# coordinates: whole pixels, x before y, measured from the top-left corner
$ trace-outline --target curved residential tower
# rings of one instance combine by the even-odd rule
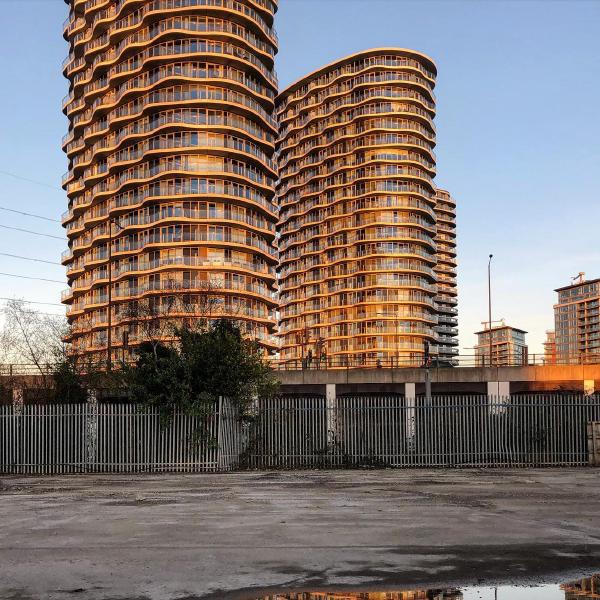
[[[276,171],[273,159],[276,130],[273,114],[277,85],[273,67],[277,41],[273,28],[275,0],[72,0],[64,32],[71,49],[63,68],[71,86],[63,107],[71,125],[63,145],[69,159],[69,170],[63,182],[69,198],[69,209],[64,216],[70,247],[63,257],[71,287],[65,294],[72,331],[70,341],[74,354],[120,357],[124,346],[143,342],[146,328],[159,329],[164,320],[228,316],[239,319],[267,350],[273,349],[276,215],[273,200]]]
[[[427,352],[436,353],[436,227],[435,170],[434,87],[437,68],[429,57],[411,50],[385,48],[365,51],[334,62],[301,79],[279,95],[277,103],[279,122],[279,251],[281,360],[286,361],[319,361],[331,366],[422,365]]]
[[[457,305],[456,240],[456,204],[449,192],[437,188],[435,210],[437,218],[437,230],[435,238],[437,249],[437,263],[435,269],[437,279],[438,293],[436,297],[436,305],[438,314],[437,339],[439,360],[455,364],[458,353]]]

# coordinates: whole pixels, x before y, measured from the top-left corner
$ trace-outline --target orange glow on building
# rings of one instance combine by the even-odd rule
[[[63,144],[70,163],[63,182],[70,204],[62,219],[69,238],[69,249],[63,254],[70,286],[64,297],[72,330],[69,340],[75,355],[106,355],[110,346],[114,361],[124,343],[134,346],[143,341],[139,319],[131,318],[131,306],[148,297],[159,311],[174,305],[174,299],[185,299],[186,309],[178,317],[196,319],[195,308],[209,289],[213,300],[210,317],[227,315],[242,321],[250,336],[257,338],[267,351],[275,349],[275,238],[276,209],[273,203],[276,169],[273,159],[277,129],[273,115],[277,84],[273,69],[278,40],[272,28],[277,5],[273,0],[119,0],[72,0],[64,32],[71,49],[63,68],[71,86],[63,107],[71,125]]]
[[[437,266],[435,161],[434,94],[436,68],[432,60],[416,51],[400,49],[374,49],[349,56],[320,69],[285,89],[276,100],[279,125],[279,261],[281,362],[311,359],[330,366],[422,365],[428,348],[432,356],[437,353],[438,326],[437,301],[442,301],[446,318],[443,326],[453,327],[455,299],[450,291],[438,292],[437,277],[449,275],[453,265],[450,239],[443,263]],[[453,217],[444,209],[448,231]],[[447,354],[455,344],[444,339]],[[448,193],[441,192],[443,200],[452,206]]]
[[[554,305],[555,327],[555,344],[557,360],[562,364],[578,364],[582,362],[593,363],[600,361],[600,278],[585,280],[585,273],[580,273],[574,280],[572,284],[555,290],[558,294],[558,302]]]

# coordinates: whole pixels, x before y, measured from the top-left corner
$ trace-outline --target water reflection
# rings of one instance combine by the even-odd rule
[[[565,600],[600,599],[600,574],[595,574],[590,577],[582,579],[578,581],[571,582],[561,585],[561,589],[565,591]]]
[[[346,592],[340,591],[286,592],[258,598],[253,600],[593,600],[600,600],[600,574],[596,574],[589,577],[578,580],[552,585],[528,586],[472,587],[375,592]]]
[[[272,595],[259,599],[262,600],[463,600],[463,593],[458,589],[432,589],[428,590],[393,591],[381,592],[295,592]]]

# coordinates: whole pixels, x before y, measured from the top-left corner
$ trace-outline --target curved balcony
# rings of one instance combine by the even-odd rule
[[[424,141],[429,144],[428,148],[432,150],[435,142],[435,135],[429,127],[425,126],[420,122],[407,119],[395,112],[385,111],[355,116],[346,122],[340,123],[339,128],[336,122],[329,127],[330,134],[326,136],[317,131],[309,131],[304,135],[298,135],[288,136],[279,147],[281,152],[286,152],[302,143],[303,147],[311,144],[311,140],[316,140],[318,145],[312,143],[311,148],[327,146],[343,138],[352,138],[363,133],[375,131],[395,131],[412,132],[421,135]],[[377,114],[378,118],[369,118]]]
[[[83,104],[88,103],[96,97],[110,92],[121,96],[133,86],[139,85],[139,79],[134,79],[132,84],[117,83],[131,75],[142,73],[147,69],[151,68],[151,63],[157,63],[161,65],[177,57],[179,61],[195,57],[199,53],[206,54],[208,58],[220,57],[224,55],[229,57],[227,65],[234,58],[241,63],[247,62],[255,68],[258,73],[266,78],[276,89],[273,77],[269,77],[270,70],[258,59],[236,46],[222,42],[199,39],[185,40],[168,41],[151,47],[125,62],[117,65],[98,78],[94,78],[90,70],[76,74],[73,81],[73,92],[63,100],[63,107],[69,115],[73,110],[71,95],[77,93],[78,86],[84,86],[79,95],[79,99]],[[143,78],[141,87],[147,87],[154,80]],[[111,91],[111,86],[117,86],[115,92]]]
[[[114,128],[113,125],[121,125],[121,129],[112,134],[116,135],[124,129],[122,121],[143,116],[148,110],[163,107],[173,107],[192,106],[196,104],[209,106],[216,105],[222,108],[235,108],[236,112],[232,114],[241,118],[245,114],[251,117],[256,117],[271,130],[276,132],[276,123],[271,115],[265,110],[264,106],[246,94],[222,86],[228,80],[220,80],[221,85],[210,86],[203,84],[188,83],[183,85],[169,86],[148,92],[127,103],[121,104],[104,115],[101,120],[84,127],[83,135],[84,139]],[[198,115],[196,119],[201,119],[202,111],[184,111],[180,110],[180,114]],[[205,123],[200,120],[190,122],[194,124],[206,124],[215,118],[204,117]],[[145,121],[154,123],[158,119],[154,110],[152,118]],[[259,125],[255,125],[259,137],[263,135]],[[131,122],[128,127],[139,127],[139,122]],[[69,144],[73,143],[74,139],[65,144],[65,149],[70,152]],[[78,122],[84,117],[76,116]],[[274,137],[268,141],[273,142]]]
[[[273,161],[255,145],[242,139],[231,136],[223,137],[221,140],[200,135],[196,132],[165,135],[150,139],[138,144],[134,144],[119,152],[108,156],[100,162],[96,162],[90,167],[83,170],[78,179],[85,181],[101,179],[111,175],[120,168],[131,167],[145,158],[161,160],[178,152],[202,152],[205,156],[227,158],[236,157],[251,161],[249,164],[258,167],[261,179],[264,179],[263,172],[268,172],[274,182],[276,175]],[[63,178],[63,185],[68,185],[75,179],[75,175],[72,171]]]
[[[425,150],[424,158],[427,167],[431,172],[435,172],[435,156],[430,143],[417,136],[409,134],[402,134],[395,132],[384,132],[364,135],[357,135],[341,139],[332,144],[322,145],[319,139],[314,139],[307,143],[299,145],[281,157],[279,161],[280,171],[286,175],[293,169],[300,171],[305,167],[335,159],[354,157],[354,151],[379,149],[383,151],[387,148],[397,148],[421,153]]]
[[[302,127],[308,124],[314,118],[330,117],[341,108],[346,107],[356,106],[371,99],[380,99],[409,100],[414,101],[427,108],[429,117],[433,117],[435,113],[435,105],[422,94],[412,88],[398,87],[389,82],[384,86],[374,86],[356,91],[351,94],[335,98],[326,96],[323,103],[317,103],[313,101],[286,113],[278,113],[280,124],[283,128],[283,132],[287,132],[289,127]]]
[[[110,47],[109,42],[109,36],[104,36],[105,50],[96,55],[89,67],[90,71],[85,78],[91,80],[97,69],[104,65],[112,64],[124,57],[126,51],[132,48],[137,49],[168,35],[179,34],[228,34],[228,38],[246,44],[249,51],[258,54],[272,66],[275,53],[275,48],[270,44],[263,42],[248,29],[237,23],[212,17],[204,16],[183,15],[160,20],[124,38],[116,46]],[[63,63],[63,72],[66,77],[70,77],[86,63],[80,59],[76,59],[72,52]]]
[[[249,79],[236,74],[241,72],[228,67],[220,67],[212,64],[212,68],[206,68],[204,63],[186,63],[178,65],[167,65],[160,68],[151,74],[140,75],[118,89],[94,100],[85,111],[72,116],[71,125],[76,134],[82,128],[90,125],[95,119],[106,128],[109,124],[109,120],[103,121],[104,113],[118,109],[119,104],[131,97],[137,97],[154,91],[161,85],[174,82],[189,83],[210,80],[218,81],[222,85],[230,81],[235,85],[237,79],[241,83],[240,88],[246,92],[256,94],[258,98],[264,92],[263,88]],[[267,101],[271,101],[269,95],[262,96]]]
[[[274,46],[278,45],[277,37],[274,31],[261,14],[248,5],[236,0],[151,0],[139,8],[121,17],[127,7],[138,4],[141,0],[120,0],[95,13],[84,29],[73,35],[64,32],[65,38],[71,41],[74,48],[88,55],[92,55],[98,48],[111,41],[112,37],[120,35],[129,30],[139,30],[150,20],[165,13],[171,15],[180,13],[185,14],[195,10],[222,9],[223,13],[239,18],[243,18],[247,24]],[[109,27],[107,40],[103,40],[97,28],[102,24]]]
[[[76,176],[83,168],[90,166],[95,159],[99,162],[104,161],[108,164],[140,159],[148,152],[156,153],[161,150],[181,147],[186,145],[190,147],[212,148],[220,150],[233,150],[256,158],[260,161],[260,165],[270,169],[275,176],[276,166],[274,161],[261,145],[247,139],[230,134],[218,132],[208,132],[202,129],[192,128],[173,133],[166,131],[161,134],[143,138],[139,142],[140,136],[139,131],[131,129],[131,139],[134,143],[121,150],[117,150],[124,138],[117,134],[111,139],[105,139],[103,144],[96,144],[86,151],[76,156],[72,162],[72,169],[67,178]],[[180,123],[173,119],[170,123],[167,121],[148,131],[155,133]]]
[[[209,161],[210,156],[184,155],[176,155],[139,165],[128,169],[114,176],[109,177],[94,186],[85,193],[96,199],[106,196],[118,194],[132,186],[164,176],[179,174],[184,175],[210,176],[211,173],[226,173],[231,175],[242,184],[258,186],[266,195],[271,192],[274,180],[257,168],[250,168],[240,161],[223,159],[221,163]],[[84,189],[84,182],[79,180],[66,186],[67,195],[72,195]]]
[[[364,152],[362,156],[354,156],[348,148],[344,148],[337,152],[323,156],[320,160],[307,161],[302,159],[294,162],[295,171],[288,167],[280,168],[279,176],[283,186],[288,178],[294,180],[308,177],[317,176],[332,175],[347,168],[362,166],[370,163],[400,161],[416,164],[427,169],[430,175],[435,175],[435,164],[423,154],[409,149],[404,149],[395,147],[383,149],[377,144],[373,147],[363,146]],[[450,217],[446,217],[449,222]]]
[[[368,51],[355,55],[356,60],[351,56],[338,62],[343,64],[328,66],[322,68],[323,73],[317,73],[308,76],[293,84],[283,93],[278,105],[278,114],[293,107],[297,111],[301,110],[302,106],[297,106],[299,102],[308,96],[321,103],[324,99],[340,93],[338,80],[343,79],[354,78],[356,74],[377,68],[394,69],[408,69],[407,75],[413,75],[412,70],[424,76],[423,80],[427,82],[426,86],[431,92],[435,84],[436,71],[432,61],[423,55],[412,51],[404,51],[397,49],[391,49],[390,53],[385,55],[385,48],[382,53],[377,56]],[[401,56],[400,52],[405,52],[408,56]],[[353,87],[351,81],[349,88]],[[364,58],[359,55],[365,54]]]

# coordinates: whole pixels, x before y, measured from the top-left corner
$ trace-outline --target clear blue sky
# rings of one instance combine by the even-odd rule
[[[540,352],[545,329],[553,327],[554,290],[582,270],[590,277],[600,277],[600,119],[600,1],[547,1],[359,0],[282,0],[276,23],[281,45],[277,68],[282,87],[323,64],[364,48],[399,45],[432,55],[439,69],[437,132],[438,185],[451,191],[458,203],[459,279],[461,354],[474,343],[473,333],[487,316],[486,275],[488,253],[494,253],[493,314],[529,331],[530,351]],[[3,175],[6,171],[58,187],[67,162],[59,146],[67,125],[59,107],[68,87],[61,74],[61,64],[68,51],[60,33],[68,8],[61,0],[5,0],[1,1],[3,32],[0,41],[4,93],[0,95],[0,205],[58,218],[67,206],[63,192]],[[64,242],[0,229],[0,251],[58,261]],[[0,277],[0,295],[57,303],[62,285]],[[62,267],[21,261],[0,255],[0,272],[64,279]],[[62,236],[61,226],[0,211],[0,224],[26,228]]]

